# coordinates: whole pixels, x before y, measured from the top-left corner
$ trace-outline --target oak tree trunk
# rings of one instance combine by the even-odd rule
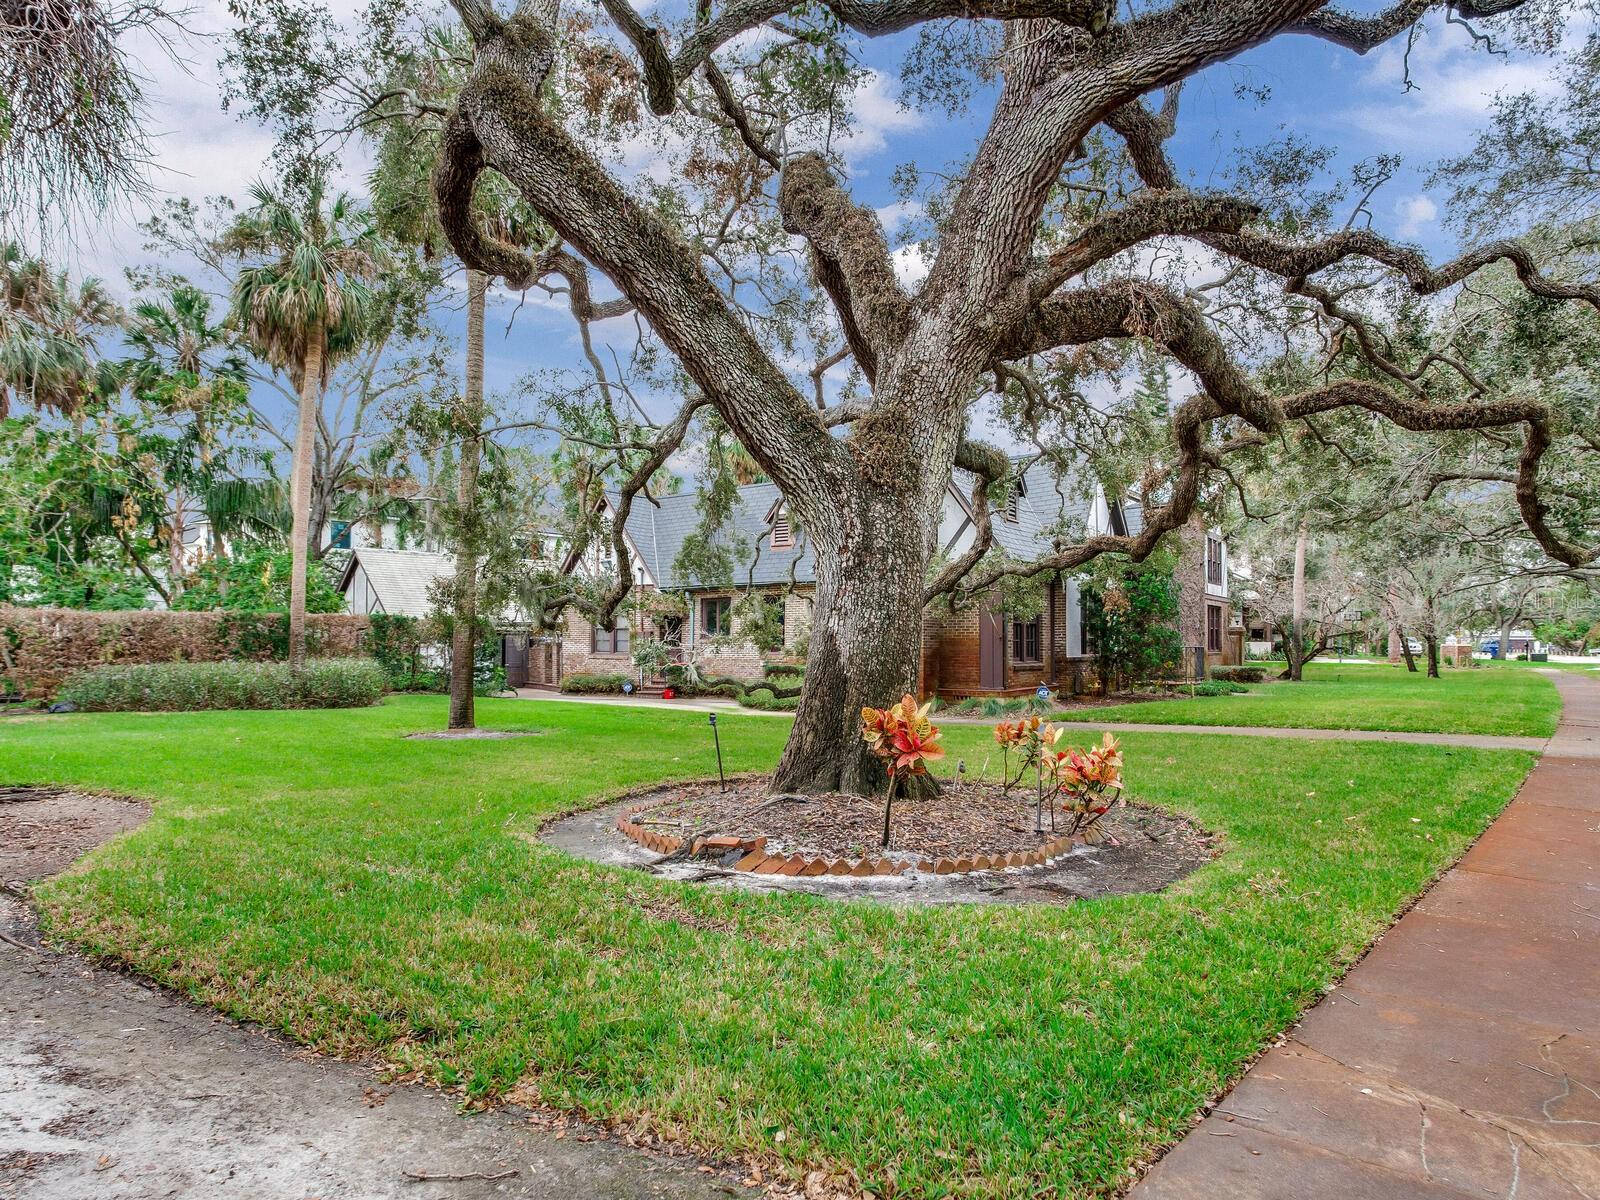
[[[1499,628],[1499,638],[1493,658],[1497,660],[1509,659],[1509,648],[1513,624],[1512,620],[1507,620]]]
[[[872,794],[882,791],[887,779],[882,763],[869,751],[861,737],[860,712],[864,706],[881,708],[918,689],[921,656],[922,602],[931,516],[912,488],[902,492],[865,484],[853,501],[842,497],[838,543],[819,548],[810,653],[796,720],[772,782],[775,792]]]
[[[453,589],[456,605],[453,623],[448,728],[473,729],[475,722],[474,676],[478,618],[477,612],[479,545],[477,483],[480,466],[484,355],[484,328],[487,278],[480,271],[467,271],[467,337],[463,408],[464,423],[473,432],[462,441],[458,466],[455,581]]]
[[[297,674],[303,670],[306,656],[306,607],[308,544],[310,537],[311,490],[316,421],[323,372],[324,334],[319,328],[308,338],[300,379],[297,429],[291,483],[292,521],[288,660],[291,671]]]
[[[1439,641],[1436,635],[1430,634],[1424,636],[1427,656],[1427,677],[1437,678],[1441,675],[1439,668],[1440,664]]]

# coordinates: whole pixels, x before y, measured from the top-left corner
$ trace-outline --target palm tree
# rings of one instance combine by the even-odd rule
[[[270,457],[250,447],[224,445],[219,437],[222,426],[240,423],[247,387],[244,362],[224,321],[212,321],[211,298],[189,284],[178,284],[164,298],[140,300],[133,306],[127,339],[140,356],[131,366],[134,394],[182,427],[177,435],[163,442],[162,471],[171,495],[168,514],[169,572],[174,593],[181,586],[185,532],[191,510],[205,517],[213,555],[221,555],[224,537],[241,533],[282,533],[287,513],[278,481],[270,476]]]
[[[97,334],[120,325],[122,314],[98,279],[88,278],[73,287],[65,273],[53,273],[42,259],[28,257],[16,242],[0,243],[0,420],[8,415],[13,394],[37,408],[73,415],[98,392]]]
[[[344,193],[328,198],[323,180],[317,176],[296,196],[258,183],[250,189],[255,205],[240,217],[224,239],[224,248],[253,262],[240,271],[233,290],[231,321],[254,351],[273,367],[285,370],[298,395],[298,420],[291,479],[292,541],[289,660],[292,671],[302,670],[306,653],[305,604],[313,458],[322,391],[333,364],[360,347],[372,323],[376,303],[369,282],[377,274],[384,254],[370,215]]]

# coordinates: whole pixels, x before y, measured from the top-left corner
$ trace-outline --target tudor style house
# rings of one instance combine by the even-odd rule
[[[576,674],[634,674],[633,650],[642,638],[660,641],[677,661],[693,660],[705,673],[757,679],[765,658],[803,658],[811,622],[816,562],[802,532],[791,524],[779,489],[766,483],[742,487],[721,537],[734,562],[734,587],[680,576],[677,565],[681,548],[701,522],[694,492],[635,501],[624,530],[635,591],[618,612],[614,630],[599,629],[578,612],[570,613],[558,638],[507,638],[507,674],[515,684],[550,685]],[[1040,615],[1015,619],[994,602],[954,611],[936,602],[924,619],[921,691],[950,699],[983,694],[1022,694],[1043,685],[1073,694],[1091,685],[1093,657],[1084,642],[1078,580],[1058,573],[1045,579],[1046,602]],[[1137,503],[1109,500],[1098,487],[1073,487],[1042,463],[1029,466],[1009,504],[990,521],[994,544],[1014,559],[1032,559],[1049,551],[1056,537],[1138,533],[1142,514]],[[1229,606],[1227,549],[1220,532],[1197,526],[1184,530],[1179,572],[1180,626],[1188,670],[1241,661],[1244,639]],[[952,558],[969,548],[976,533],[968,498],[972,481],[958,473],[944,496],[939,535],[942,554]],[[740,600],[751,593],[771,602],[764,628],[769,651],[755,645]],[[611,575],[615,568],[609,541],[584,556],[568,558],[563,570]]]

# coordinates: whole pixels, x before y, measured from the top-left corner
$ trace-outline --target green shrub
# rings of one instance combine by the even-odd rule
[[[356,707],[374,705],[385,690],[386,675],[374,659],[310,659],[301,674],[293,675],[285,663],[236,662],[170,663],[99,667],[68,678],[57,698],[85,711],[186,711],[212,709],[268,709]]]
[[[580,695],[599,694],[621,694],[625,683],[629,682],[629,677],[622,674],[597,675],[589,674],[573,674],[565,677],[561,683],[561,692]]]
[[[1245,684],[1263,682],[1266,675],[1266,668],[1254,666],[1220,666],[1212,669],[1209,676],[1214,680]]]
[[[761,711],[793,711],[797,709],[800,697],[776,697],[765,689],[754,689],[740,693],[737,698],[739,705]]]
[[[763,663],[763,674],[768,678],[788,677],[803,678],[806,668],[804,663],[783,661],[769,661]]]
[[[424,693],[443,693],[449,690],[449,678],[445,672],[432,670],[419,670],[414,673],[388,677],[390,690],[401,692]]]
[[[1212,679],[1191,684],[1185,683],[1173,683],[1165,686],[1175,695],[1186,697],[1192,695],[1198,697],[1210,697],[1246,693],[1250,690],[1243,685],[1222,679]]]

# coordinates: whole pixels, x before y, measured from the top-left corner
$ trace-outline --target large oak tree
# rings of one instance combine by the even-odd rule
[[[1435,400],[1430,379],[1449,363],[1401,361],[1320,277],[1353,265],[1388,272],[1419,295],[1442,293],[1491,265],[1507,262],[1530,293],[1600,307],[1600,287],[1548,278],[1520,243],[1493,240],[1440,267],[1362,227],[1297,239],[1258,222],[1263,206],[1253,197],[1188,190],[1164,150],[1178,119],[1178,88],[1188,76],[1278,36],[1314,36],[1361,54],[1404,34],[1435,9],[1462,20],[1502,19],[1518,0],[1405,1],[1372,16],[1349,13],[1316,0],[1178,0],[1123,19],[1103,0],[841,0],[826,7],[832,25],[870,36],[935,21],[999,26],[998,91],[985,134],[949,195],[926,277],[914,291],[901,285],[877,217],[851,199],[836,163],[816,151],[792,152],[780,127],[718,59],[743,33],[764,26],[786,29],[787,0],[703,4],[678,28],[651,27],[623,0],[604,0],[604,9],[635,54],[651,112],[664,116],[682,108],[733,130],[775,199],[785,230],[801,239],[870,396],[835,412],[810,402],[714,281],[697,249],[626,187],[565,125],[548,87],[573,30],[553,0],[525,0],[509,14],[482,0],[454,0],[475,44],[473,68],[449,118],[435,189],[445,229],[462,260],[519,288],[548,267],[498,242],[473,222],[472,186],[486,168],[504,175],[579,257],[606,275],[677,359],[695,387],[690,405],[710,404],[785,496],[817,549],[817,592],[810,667],[796,724],[774,781],[781,790],[863,789],[877,782],[856,733],[858,709],[913,687],[919,666],[921,613],[933,593],[988,587],[1000,574],[1072,569],[1107,551],[1143,557],[1163,534],[1186,521],[1227,455],[1315,415],[1357,407],[1413,431],[1492,429],[1520,441],[1515,487],[1520,514],[1546,553],[1563,563],[1593,560],[1596,546],[1571,542],[1547,523],[1538,485],[1551,416],[1537,396],[1478,393]],[[1188,370],[1201,389],[1170,413],[1171,457],[1158,478],[1146,481],[1144,527],[1137,535],[1084,537],[1031,564],[982,566],[983,543],[930,578],[940,499],[957,465],[988,481],[1004,477],[1007,459],[971,436],[970,419],[987,378],[1038,355],[1142,338]],[[1262,386],[1192,292],[1095,269],[1135,246],[1180,235],[1315,308],[1336,337],[1358,345],[1368,369],[1281,394]],[[1058,198],[1065,171],[1094,138],[1120,142],[1144,186],[1087,220],[1063,219]]]

